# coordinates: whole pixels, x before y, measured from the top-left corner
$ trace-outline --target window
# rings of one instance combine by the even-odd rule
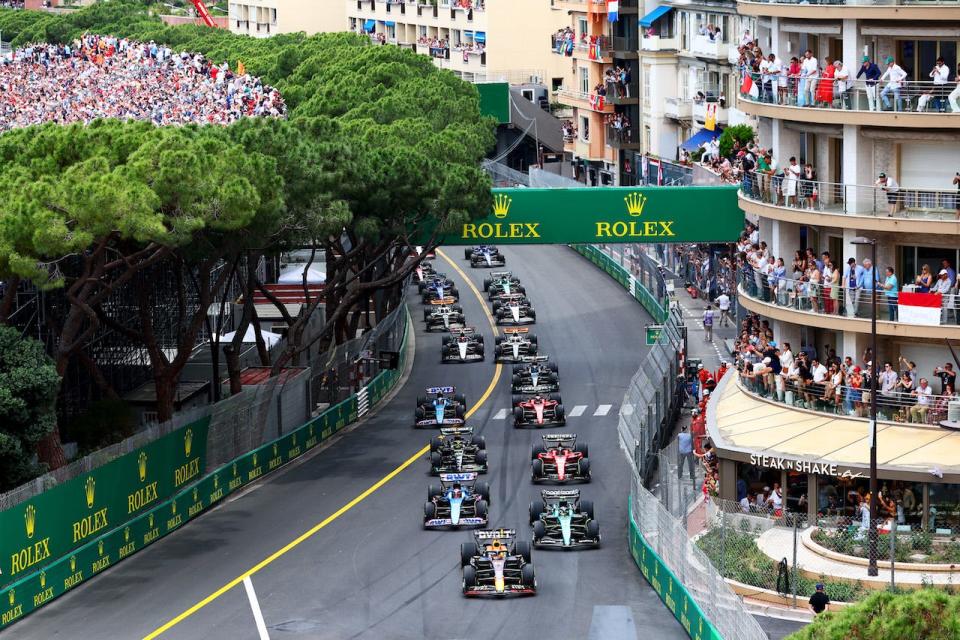
[[[643,106],[646,108],[650,108],[651,78],[652,73],[650,65],[643,65],[643,97]]]
[[[644,151],[649,152],[652,148],[652,133],[650,125],[644,125],[643,140],[643,147]]]
[[[689,73],[687,68],[681,67],[679,74],[679,97],[682,99],[688,99],[692,95],[689,86]]]
[[[588,22],[586,18],[580,18],[578,21],[578,33],[581,37],[584,35],[589,34]]]
[[[930,81],[929,74],[938,56],[942,56],[947,66],[951,71],[950,77],[952,83],[958,60],[957,55],[959,40],[898,40],[897,45],[897,62],[909,75],[911,79],[919,81]]]
[[[680,12],[680,35],[681,39],[680,48],[682,50],[689,50],[689,32],[690,28],[689,21],[689,14],[685,12]]]
[[[426,25],[419,25],[418,30],[419,28],[419,37],[427,37],[427,29]]]
[[[588,116],[580,116],[580,125],[579,129],[580,135],[580,139],[585,142],[589,142],[590,134],[589,128],[590,124],[590,120]]]
[[[578,71],[579,87],[579,92],[586,94],[590,93],[589,71],[588,67],[579,67]]]

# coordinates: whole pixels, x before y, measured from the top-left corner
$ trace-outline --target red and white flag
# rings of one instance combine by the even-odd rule
[[[899,321],[905,323],[936,326],[940,324],[942,303],[942,295],[938,293],[926,293],[900,292],[898,301],[899,311]]]
[[[755,83],[754,83],[750,73],[744,73],[743,79],[740,90],[742,94],[747,95],[753,98],[757,98],[759,94],[759,89]]]

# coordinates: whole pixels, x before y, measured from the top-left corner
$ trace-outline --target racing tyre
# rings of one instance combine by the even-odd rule
[[[491,501],[490,496],[490,484],[484,481],[479,481],[475,483],[474,488],[475,492],[488,503]]]
[[[465,258],[466,260],[470,260],[472,256],[472,252],[473,252],[472,248],[465,248],[464,250]]]
[[[439,450],[443,444],[444,439],[440,436],[435,436],[431,438],[430,445],[431,452],[435,452]]]
[[[485,437],[478,435],[474,435],[471,439],[471,444],[477,448],[482,450],[486,448],[485,441]]]
[[[589,459],[585,458],[581,458],[578,462],[578,470],[579,474],[583,479],[588,480],[590,479],[590,464]]]
[[[497,314],[501,306],[501,305],[500,301],[494,301],[492,304],[492,313]]]
[[[524,413],[522,408],[518,407],[514,407],[513,414],[514,416],[515,426],[521,426],[525,423],[523,421],[524,417]]]
[[[557,363],[550,361],[547,365],[550,370],[553,371],[554,374],[558,374],[558,367]]]
[[[521,569],[522,582],[525,587],[536,589],[536,582],[534,568],[532,564],[525,564]]]
[[[415,410],[415,418],[418,420],[423,420],[425,417],[425,412],[423,408],[418,406]]]
[[[422,396],[418,396],[417,399],[416,403],[419,408],[421,408],[428,402],[426,397]]]
[[[532,446],[531,451],[531,459],[537,459],[540,454],[546,453],[546,449],[542,442],[536,443]]]
[[[450,291],[450,296],[458,300],[459,298],[459,292],[457,288],[456,287],[452,287]]]
[[[466,399],[464,394],[455,394],[454,397],[454,401],[465,407],[466,405]]]
[[[540,520],[536,520],[533,525],[533,539],[535,543],[540,541],[546,534],[545,524]]]
[[[427,322],[429,321],[429,318],[431,314],[431,310],[429,309],[425,309],[424,312],[424,321]]]
[[[487,465],[487,455],[485,450],[481,449],[481,450],[477,451],[475,455],[475,461],[476,465],[482,467]]]
[[[581,453],[583,458],[587,458],[589,455],[589,451],[588,444],[581,442],[577,442],[574,448],[575,452]]]
[[[539,498],[531,501],[529,509],[530,519],[530,523],[532,524],[538,521],[545,507],[542,499]]]
[[[491,278],[484,278],[483,281],[483,289],[484,291],[488,291],[490,287],[492,281]]]
[[[562,424],[565,424],[565,410],[562,404],[558,403],[555,408],[555,416],[556,420]]]
[[[500,359],[503,355],[503,351],[500,344],[499,343],[495,345],[494,354],[496,359]]]
[[[433,451],[430,455],[431,465],[432,469],[440,469],[442,462],[442,457],[440,453]]]
[[[535,322],[536,318],[536,314],[535,310],[531,308],[531,309],[528,310],[528,316],[531,320]]]
[[[463,567],[463,575],[462,586],[465,594],[470,589],[476,586],[476,571],[474,567],[468,565]]]
[[[523,401],[523,396],[519,394],[512,394],[511,397],[511,402],[512,406],[516,407],[519,403]]]
[[[538,339],[536,335],[530,335],[529,338],[530,343],[535,347],[538,345]]]
[[[548,394],[548,399],[560,403],[562,402],[561,397],[559,393],[554,392]]]
[[[504,338],[503,336],[496,336],[495,339],[495,346],[498,346],[503,342]]]
[[[487,517],[488,513],[488,503],[484,500],[478,500],[475,504],[475,513],[476,517],[481,518]]]
[[[461,543],[460,547],[461,555],[461,567],[465,567],[470,566],[471,562],[473,558],[475,548],[473,544]]]
[[[514,386],[518,386],[520,385],[522,381],[520,375],[516,373],[514,373],[512,377],[512,385]]]
[[[600,535],[600,530],[598,521],[592,519],[587,522],[586,528],[586,532],[589,537],[595,539],[599,541]]]
[[[542,479],[544,475],[543,462],[541,459],[533,459],[531,464],[532,466],[532,480],[535,481]]]
[[[425,521],[432,519],[436,516],[436,504],[431,501],[424,502],[424,515]]]
[[[442,345],[446,346],[446,345],[450,344],[452,340],[452,336],[448,335],[444,335],[443,337],[442,335]]]
[[[530,542],[523,540],[518,540],[515,544],[515,552],[522,557],[527,564],[532,563],[532,552]]]
[[[581,500],[580,505],[580,510],[588,515],[591,520],[593,520],[595,516],[594,513],[594,508],[593,504],[591,500]]]
[[[441,495],[442,493],[441,488],[436,485],[431,484],[428,488],[428,500],[432,500],[433,498]]]
[[[464,419],[465,415],[465,406],[463,405],[457,405],[455,409],[455,416],[461,419]]]

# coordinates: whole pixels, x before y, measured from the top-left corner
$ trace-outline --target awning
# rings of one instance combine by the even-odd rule
[[[376,28],[376,21],[372,19],[367,19],[364,24],[364,30],[367,32],[374,32]]]
[[[473,38],[473,31],[471,30],[464,30],[463,33],[463,37],[466,38]]]
[[[475,42],[480,43],[485,43],[486,41],[486,37],[485,32],[479,31],[478,30],[475,34],[474,38]]]
[[[639,24],[644,27],[650,27],[659,19],[672,10],[673,6],[659,6],[640,19]]]
[[[395,27],[395,22],[393,21],[385,21],[385,26],[390,27]]]
[[[719,137],[722,132],[722,128],[718,127],[713,132],[706,129],[702,129],[695,134],[682,144],[681,147],[686,150],[691,152],[699,148],[705,143]]]

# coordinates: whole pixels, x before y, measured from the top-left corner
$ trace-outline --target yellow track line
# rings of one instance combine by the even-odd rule
[[[428,444],[415,453],[397,467],[328,517],[305,532],[286,545],[175,617],[145,636],[143,640],[153,640],[243,582],[244,579],[256,573],[293,549],[314,535],[375,492],[427,453],[430,449]],[[466,274],[448,256],[438,249],[437,253],[458,273],[480,302],[495,336],[499,334],[496,324],[488,311],[482,295]],[[477,402],[466,412],[465,417],[469,418],[484,404],[494,390],[502,372],[502,365],[497,363],[490,383]]]

